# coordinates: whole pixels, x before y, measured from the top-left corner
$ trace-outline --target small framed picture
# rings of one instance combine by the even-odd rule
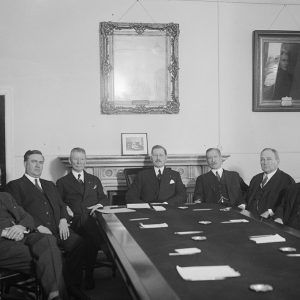
[[[147,155],[148,153],[148,146],[147,133],[121,133],[122,153],[122,155]]]

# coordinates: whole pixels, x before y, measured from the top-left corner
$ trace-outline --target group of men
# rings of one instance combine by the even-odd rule
[[[34,268],[48,300],[67,299],[90,299],[80,287],[85,269],[85,289],[94,289],[93,270],[99,249],[106,251],[105,242],[93,216],[94,211],[109,203],[99,178],[84,171],[87,156],[83,148],[73,148],[70,154],[71,172],[54,183],[40,178],[43,170],[44,158],[39,150],[28,150],[24,156],[25,175],[20,178],[9,182],[6,187],[7,193],[0,193],[0,267],[29,273]],[[254,176],[248,186],[237,172],[222,169],[223,159],[219,148],[211,148],[206,151],[207,163],[211,170],[197,177],[193,199],[197,203],[210,202],[247,209],[254,215],[264,218],[272,218],[278,222],[300,229],[300,183],[295,184],[293,178],[279,169],[279,155],[275,149],[266,148],[261,151],[260,162],[263,172]],[[171,205],[183,205],[187,198],[186,189],[178,172],[166,167],[167,151],[162,145],[154,145],[151,151],[152,167],[140,171],[126,193],[126,203],[145,202],[167,202]]]
[[[206,157],[207,163],[211,170],[207,173],[201,175],[197,178],[193,197],[193,201],[197,203],[207,202],[210,203],[219,203],[228,206],[233,206],[250,211],[254,216],[264,218],[273,218],[274,221],[281,223],[300,229],[300,183],[297,185],[292,177],[279,169],[279,163],[280,161],[278,153],[275,149],[269,148],[263,149],[260,154],[260,163],[263,172],[256,175],[252,178],[249,186],[245,183],[238,173],[234,171],[229,171],[222,168],[223,159],[219,148],[209,148],[206,152]],[[166,202],[176,205],[186,203],[186,190],[179,173],[166,167],[167,155],[166,149],[159,145],[152,147],[151,156],[154,168],[146,169],[139,172],[129,189],[126,195],[126,202]]]
[[[69,174],[59,179],[56,186],[52,182],[40,178],[43,170],[44,158],[41,152],[37,150],[30,150],[25,153],[24,160],[25,174],[20,178],[9,182],[6,186],[6,193],[0,193],[0,266],[7,269],[11,269],[30,273],[34,269],[41,283],[45,294],[49,300],[66,299],[90,299],[83,290],[81,284],[83,276],[83,270],[85,270],[85,288],[90,289],[94,288],[93,270],[99,249],[105,250],[104,240],[93,216],[94,211],[103,205],[108,204],[101,182],[97,177],[85,172],[86,154],[83,148],[75,148],[71,150],[70,159],[72,170]]]

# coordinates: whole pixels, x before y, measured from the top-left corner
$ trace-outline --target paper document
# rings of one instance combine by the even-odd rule
[[[146,228],[144,229],[153,228],[163,228],[168,227],[168,224],[167,223],[151,224],[146,224],[140,223],[140,228]]]
[[[156,211],[164,211],[167,209],[165,207],[156,205],[152,207],[154,208],[153,209]]]
[[[179,232],[174,232],[174,234],[181,235],[185,235],[194,234],[201,233],[204,231],[183,231]]]
[[[154,205],[166,205],[169,203],[167,202],[152,202],[149,204]]]
[[[133,218],[129,220],[131,221],[138,221],[147,220],[150,218],[145,217],[147,218]]]
[[[186,280],[196,281],[213,280],[221,280],[230,277],[236,277],[240,276],[240,273],[234,270],[234,269],[227,265],[221,265],[219,266],[202,266],[184,267],[176,266],[176,268],[181,277]]]
[[[193,211],[209,211],[213,209],[210,208],[195,208],[197,209],[193,209]]]
[[[131,212],[135,212],[135,210],[126,208],[110,208],[104,207],[104,208],[100,210],[101,209],[97,209],[97,211],[102,213],[103,214],[111,214],[122,213]]]
[[[187,206],[180,206],[177,208],[182,209],[187,209],[189,207]]]
[[[175,249],[173,253],[169,253],[170,256],[185,255],[190,255],[194,254],[201,253],[201,250],[198,248],[192,247],[194,248],[187,248]]]
[[[278,234],[273,234],[275,235],[271,235],[251,236],[248,238],[258,244],[268,243],[279,242],[285,242],[286,240],[286,239],[282,237]]]
[[[245,223],[250,222],[248,220],[244,219],[232,219],[228,221],[227,221],[220,222],[225,224],[226,223]]]
[[[128,205],[127,203],[127,208],[132,209],[139,209],[150,208],[149,204],[147,203],[129,203]]]

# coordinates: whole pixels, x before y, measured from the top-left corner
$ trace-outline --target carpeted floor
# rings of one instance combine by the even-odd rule
[[[94,273],[95,283],[95,289],[85,292],[94,300],[133,300],[128,292],[124,282],[118,270],[115,277],[112,277],[112,271],[108,268],[103,267],[95,269]]]

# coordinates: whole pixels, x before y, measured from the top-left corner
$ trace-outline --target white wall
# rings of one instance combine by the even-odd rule
[[[300,18],[300,6],[287,6],[270,28],[282,6],[274,5],[219,3],[219,19],[216,2],[147,0],[141,2],[157,23],[174,22],[180,24],[179,55],[180,72],[179,90],[181,108],[179,115],[106,115],[100,114],[99,21],[117,21],[133,2],[132,0],[0,0],[0,91],[3,87],[12,91],[9,99],[13,102],[11,114],[12,124],[12,136],[7,138],[14,141],[10,152],[13,162],[8,168],[8,178],[13,179],[23,174],[22,156],[27,149],[41,149],[46,157],[44,178],[55,180],[63,174],[64,170],[57,160],[57,156],[68,154],[73,146],[83,146],[90,155],[121,154],[120,132],[147,132],[150,146],[154,144],[164,144],[170,153],[204,153],[206,148],[220,144],[224,153],[232,155],[225,164],[226,168],[238,170],[247,182],[260,170],[258,155],[263,147],[277,148],[281,155],[281,168],[300,182],[300,162],[299,113],[252,112],[252,31],[260,29],[299,30]],[[126,22],[153,22],[137,3],[121,21]],[[218,74],[218,49],[220,54]],[[218,45],[218,21],[220,29]]]

